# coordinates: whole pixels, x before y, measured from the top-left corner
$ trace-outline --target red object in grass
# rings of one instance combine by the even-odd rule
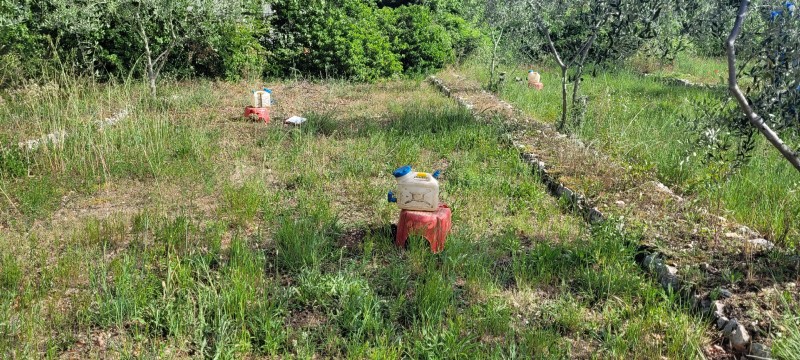
[[[269,114],[269,108],[261,107],[263,108],[256,108],[251,106],[247,106],[245,110],[244,117],[252,119],[256,119],[265,123],[269,123],[270,119]]]
[[[531,86],[537,90],[542,90],[544,86],[543,83],[535,83],[531,85]]]
[[[451,217],[452,213],[449,207],[444,204],[440,204],[436,212],[430,212],[406,210],[402,210],[400,216],[398,223],[397,232],[395,241],[397,246],[405,246],[407,239],[410,234],[420,235],[427,239],[433,253],[438,253],[444,249],[446,238],[450,231],[452,224]]]

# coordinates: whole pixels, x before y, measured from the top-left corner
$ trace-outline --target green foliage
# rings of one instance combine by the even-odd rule
[[[315,0],[310,3],[291,0],[280,0],[273,5],[278,14],[272,22],[277,35],[272,39],[273,46],[269,65],[272,73],[280,75],[290,75],[297,72],[314,76],[328,77],[329,76],[354,78],[361,80],[374,80],[380,77],[393,75],[401,71],[400,65],[391,50],[388,37],[379,30],[375,17],[380,15],[375,6],[359,1],[351,0],[331,1]]]
[[[361,1],[343,0],[329,2],[320,0],[310,4],[287,0],[282,0],[274,5],[277,15],[273,22],[276,32],[274,39],[270,63],[271,73],[282,75],[302,74],[324,77],[342,77],[365,81],[370,81],[403,73],[410,74],[426,73],[454,61],[456,52],[465,56],[477,47],[479,35],[466,21],[452,14],[443,14],[440,18],[426,5],[409,5],[396,8],[379,8],[373,4]],[[451,34],[458,39],[454,42],[451,38]]]
[[[30,166],[29,159],[22,150],[17,147],[6,148],[0,147],[0,179],[5,178],[12,178],[25,176],[28,172]]]
[[[757,25],[762,24],[756,31],[750,30],[758,41],[745,42],[737,51],[740,55],[739,62],[742,75],[753,78],[753,83],[746,88],[748,99],[756,112],[760,114],[770,127],[779,133],[790,146],[800,149],[800,85],[800,24],[800,12],[795,5],[785,5],[781,2],[748,17],[748,22],[753,22]],[[753,12],[760,11],[753,8]],[[744,126],[750,126],[746,122]]]
[[[389,31],[392,35],[392,42],[394,50],[398,53],[406,73],[416,74],[425,73],[442,66],[454,60],[453,46],[450,36],[445,28],[441,25],[436,23],[432,15],[428,9],[422,6],[414,5],[400,7],[393,12],[390,23],[394,25]]]
[[[19,85],[21,81],[20,74],[39,74],[42,54],[42,35],[31,29],[31,25],[33,21],[33,16],[28,2],[7,0],[0,0],[0,38],[0,87]]]
[[[439,22],[447,31],[451,39],[453,50],[457,59],[461,60],[472,53],[477,50],[483,40],[483,36],[479,30],[473,26],[462,17],[449,13],[445,13],[439,16]]]
[[[165,336],[184,339],[190,343],[196,355],[211,358],[241,358],[241,353],[251,351],[261,354],[275,354],[284,340],[283,322],[281,305],[263,270],[266,265],[264,254],[252,248],[242,239],[234,237],[224,257],[220,250],[220,232],[212,229],[204,233],[187,224],[186,219],[180,218],[164,222],[156,232],[158,241],[135,255],[127,254],[111,261],[94,266],[90,275],[91,295],[94,306],[86,311],[86,317],[92,326],[123,327],[138,336],[157,337]]]
[[[262,22],[253,20],[248,23],[221,24],[219,36],[213,38],[211,42],[212,48],[217,50],[213,58],[217,67],[206,70],[207,75],[220,75],[229,80],[237,80],[243,77],[248,78],[259,77],[266,65],[266,49],[256,40],[266,31]]]
[[[800,354],[800,315],[794,314],[789,314],[784,317],[781,322],[782,328],[786,330],[774,341],[773,354],[777,359],[797,359]]]
[[[0,86],[15,86],[26,78],[39,78],[47,74],[84,75],[102,79],[159,73],[162,65],[157,62],[150,70],[146,48],[150,47],[151,59],[163,61],[163,72],[176,76],[209,76],[234,80],[244,77],[258,77],[264,72],[281,76],[339,77],[361,81],[373,81],[406,73],[415,74],[435,69],[453,60],[453,53],[463,56],[475,50],[480,34],[459,15],[461,1],[423,1],[409,6],[379,8],[376,2],[354,0],[314,1],[276,0],[267,8],[256,2],[240,3],[234,0],[216,1],[114,0],[45,0],[36,4],[1,0],[0,6],[0,64]]]

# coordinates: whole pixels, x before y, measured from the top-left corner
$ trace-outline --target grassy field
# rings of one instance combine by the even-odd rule
[[[1,94],[6,104],[0,110],[0,138],[7,145],[58,129],[70,133],[65,142],[29,153],[5,152],[2,165],[0,208],[0,355],[12,358],[553,358],[699,358],[711,340],[709,325],[645,276],[633,262],[635,234],[625,234],[613,221],[590,229],[550,197],[511,147],[502,141],[500,125],[479,122],[423,83],[408,81],[368,85],[288,83],[273,84],[277,119],[304,113],[310,120],[301,128],[251,123],[238,119],[253,84],[198,82],[163,85],[159,99],[150,99],[141,85],[78,84],[40,102],[41,87]],[[433,256],[422,238],[412,238],[408,250],[394,247],[390,233],[399,210],[384,200],[393,183],[390,170],[409,163],[420,169],[443,169],[442,198],[454,211],[454,229],[442,254]],[[98,130],[93,123],[127,106],[131,114],[115,126]]]
[[[708,58],[695,56],[686,53],[682,53],[677,55],[672,62],[667,61],[663,62],[646,56],[639,56],[635,57],[629,61],[629,67],[638,72],[644,74],[650,74],[661,77],[687,80],[695,84],[718,85],[724,85],[727,81],[727,66],[726,59],[722,58]]]
[[[693,141],[705,129],[695,130],[690,122],[702,114],[702,107],[696,104],[701,100],[717,101],[721,91],[667,84],[654,77],[644,77],[635,71],[622,69],[608,72],[600,71],[595,78],[590,74],[585,75],[582,90],[588,97],[588,107],[583,125],[572,131],[589,143],[636,167],[638,171],[653,171],[665,183],[685,194],[694,195],[702,204],[720,211],[725,216],[752,227],[767,235],[772,240],[794,248],[800,240],[800,229],[797,216],[800,212],[800,175],[771,147],[759,136],[750,161],[730,177],[721,176],[718,165],[704,163],[706,149],[697,147]],[[539,70],[546,88],[540,92],[530,91],[524,82],[509,82],[502,90],[501,97],[542,121],[555,123],[560,115],[560,72],[544,65]],[[634,62],[634,68],[665,77],[687,78],[694,82],[713,84],[719,83],[718,71],[724,70],[724,65],[713,59],[703,59],[681,56],[673,66],[657,67],[652,63]],[[484,60],[478,58],[462,67],[462,71],[485,82],[489,80]],[[519,67],[505,67],[509,78],[524,77],[527,69]]]

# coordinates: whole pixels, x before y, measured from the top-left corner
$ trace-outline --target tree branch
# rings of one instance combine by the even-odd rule
[[[559,66],[563,69],[569,68],[568,66],[562,59],[558,51],[555,46],[548,29],[541,21],[539,26],[545,37],[548,42],[548,46],[553,54]]]
[[[741,90],[738,85],[737,77],[735,43],[737,38],[740,36],[747,13],[749,4],[749,0],[741,0],[736,20],[733,28],[725,44],[727,54],[728,66],[728,84],[729,90],[752,125],[757,128],[778,151],[800,172],[800,159],[797,153],[787,146],[775,131],[773,131],[763,118],[756,113]]]

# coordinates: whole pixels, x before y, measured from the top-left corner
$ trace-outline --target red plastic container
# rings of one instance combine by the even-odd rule
[[[256,119],[258,121],[262,121],[265,123],[269,123],[270,119],[269,114],[269,108],[256,108],[251,106],[247,106],[245,110],[244,117],[252,119]]]
[[[410,234],[420,235],[427,239],[433,253],[438,253],[443,250],[448,235],[452,226],[451,211],[447,205],[440,204],[438,210],[433,212],[402,210],[400,216],[397,226],[397,232],[395,240],[397,246],[405,246],[407,239]]]

